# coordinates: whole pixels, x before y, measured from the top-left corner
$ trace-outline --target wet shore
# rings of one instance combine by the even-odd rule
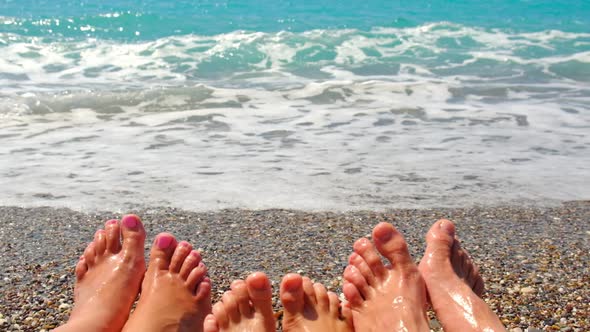
[[[337,292],[341,292],[341,275],[356,238],[369,235],[372,227],[380,221],[392,222],[404,235],[417,262],[424,251],[424,235],[432,223],[442,217],[454,219],[463,244],[479,266],[486,283],[485,299],[510,330],[585,331],[590,329],[590,256],[590,201],[565,202],[559,207],[516,207],[392,210],[386,213],[376,212],[324,213],[283,210],[224,210],[198,213],[166,208],[150,208],[132,211],[142,217],[147,232],[146,255],[155,235],[163,231],[169,232],[201,249],[214,285],[214,301],[227,288],[232,280],[245,277],[250,272],[263,270],[271,277],[276,295],[280,278],[288,272],[299,272]],[[75,262],[96,230],[108,219],[120,217],[120,213],[80,213],[68,209],[0,207],[0,331],[32,331],[49,330],[65,321],[72,307],[73,269]],[[431,327],[437,330],[434,320]]]

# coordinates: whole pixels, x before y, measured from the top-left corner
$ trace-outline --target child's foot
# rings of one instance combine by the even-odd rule
[[[318,331],[349,332],[353,331],[352,320],[350,309],[345,307],[342,308],[342,319],[340,312],[340,302],[338,296],[332,292],[328,292],[322,284],[317,283],[313,284],[309,278],[303,278],[297,274],[287,274],[283,279],[281,284],[280,295],[281,301],[285,310],[282,323],[283,331],[288,332],[311,332]]]
[[[407,245],[401,234],[391,225],[387,223],[380,223],[373,230],[372,237],[378,251],[390,262],[392,266],[385,266],[372,243],[366,238],[358,239],[354,245],[354,252],[349,259],[349,264],[344,273],[345,283],[343,287],[344,293],[349,301],[352,311],[354,327],[356,331],[430,331],[426,311],[428,307],[425,284],[407,249]]]
[[[110,220],[105,223],[105,229],[98,230],[95,234],[94,240],[87,246],[76,267],[75,272],[77,279],[74,291],[74,307],[71,315],[67,323],[55,331],[120,331],[127,320],[131,308],[137,296],[145,270],[144,248],[145,232],[139,217],[132,215],[128,215],[122,218],[121,224],[116,220]]]
[[[431,228],[426,236],[427,247],[423,258],[419,265],[419,269],[425,281],[433,308],[445,331],[506,331],[499,319],[480,297],[484,288],[482,279],[479,274],[477,267],[473,264],[467,252],[463,250],[455,236],[455,226],[451,221],[442,219],[436,222]]]
[[[187,242],[177,242],[173,235],[166,233],[162,233],[157,236],[151,251],[148,269],[143,280],[141,293],[136,309],[125,326],[123,331],[140,331],[144,332],[155,331],[202,331],[204,319],[211,311],[211,302],[210,298],[211,286],[210,280],[206,277],[207,269],[201,260],[200,254]]]
[[[213,314],[206,317],[204,328],[204,332],[242,332],[246,331],[263,332],[273,332],[277,329],[272,306],[272,291],[269,279],[264,273],[258,272],[250,275],[245,282],[241,280],[234,281],[231,285],[231,290],[223,294],[222,300],[213,306]]]

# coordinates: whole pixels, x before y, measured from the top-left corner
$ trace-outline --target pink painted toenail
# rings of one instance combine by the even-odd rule
[[[105,223],[108,225],[117,224],[118,222],[118,220],[114,219],[110,219],[112,220],[109,220]]]
[[[164,249],[168,248],[171,244],[173,239],[171,236],[165,235],[163,235],[159,237],[157,241],[157,245],[159,249]]]
[[[122,220],[123,225],[128,228],[135,228],[137,225],[138,224],[137,217],[136,217],[132,215],[126,215]]]

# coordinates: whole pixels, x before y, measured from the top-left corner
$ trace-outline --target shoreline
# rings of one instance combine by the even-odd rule
[[[330,289],[341,294],[341,275],[355,240],[370,233],[373,226],[380,221],[392,222],[404,235],[415,261],[422,256],[424,245],[423,236],[434,221],[444,217],[456,221],[458,235],[480,269],[486,283],[485,299],[509,329],[580,331],[590,328],[590,262],[587,251],[590,243],[590,201],[574,201],[551,207],[510,206],[426,209],[393,209],[386,212],[359,211],[349,212],[310,212],[290,210],[239,210],[233,209],[205,212],[194,212],[157,207],[131,211],[142,218],[147,232],[146,255],[155,235],[163,231],[171,232],[180,240],[186,240],[202,250],[213,284],[213,301],[217,299],[233,280],[258,270],[266,272],[272,280],[275,293],[275,309],[279,308],[276,295],[281,276],[289,272],[298,272],[326,285]],[[100,212],[84,213],[62,208],[25,208],[0,206],[0,263],[4,268],[0,275],[0,329],[8,331],[30,331],[49,330],[67,319],[73,300],[74,264],[97,229],[108,219],[122,216],[118,213]]]

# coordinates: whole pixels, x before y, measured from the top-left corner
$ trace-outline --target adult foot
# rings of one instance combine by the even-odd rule
[[[343,291],[348,300],[352,310],[354,329],[358,331],[430,331],[426,311],[428,306],[425,284],[407,249],[407,245],[403,237],[390,223],[380,223],[373,229],[372,237],[377,250],[390,262],[392,266],[385,266],[372,243],[367,238],[361,238],[354,243],[354,252],[349,258],[349,264],[344,272],[344,280]]]
[[[423,258],[419,265],[419,269],[426,283],[432,306],[445,331],[505,331],[504,327],[498,318],[480,297],[484,288],[482,278],[466,252],[461,247],[459,242],[455,236],[455,226],[451,221],[442,219],[436,222],[430,229],[426,236],[427,247]]]
[[[283,331],[288,332],[292,331],[297,332],[329,331],[338,332],[344,332],[353,331],[351,312],[349,308],[343,307],[341,317],[340,302],[338,296],[332,292],[328,292],[322,284],[318,283],[313,284],[309,278],[303,278],[297,274],[287,274],[282,281],[280,291],[280,298],[285,310],[282,323]]]
[[[270,282],[268,278],[264,273],[257,272],[248,276],[246,281],[240,280],[234,281],[231,285],[231,290],[224,293],[221,300],[213,306],[213,313],[206,318],[204,326],[204,332],[237,332],[248,331],[273,332],[277,329],[272,306],[272,291]]]
[[[105,229],[101,229],[96,232],[93,241],[87,247],[77,264],[75,271],[77,279],[74,290],[74,307],[68,322],[54,331],[120,331],[127,320],[131,308],[137,296],[145,269],[144,248],[145,232],[139,217],[132,215],[126,215],[119,224],[119,220],[110,220],[105,223]]]
[[[166,233],[161,233],[156,238],[152,247],[147,271],[143,280],[141,294],[136,308],[122,331],[202,331],[204,319],[211,311],[211,302],[210,298],[211,282],[207,276],[207,269],[201,260],[200,254],[187,242],[177,242],[173,235]]]

